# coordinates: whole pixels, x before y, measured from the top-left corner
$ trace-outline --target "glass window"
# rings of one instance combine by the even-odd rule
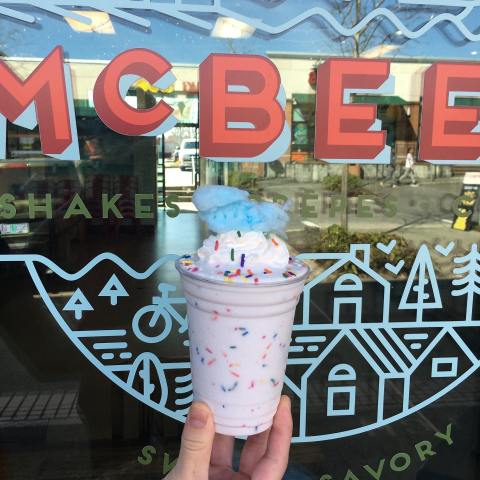
[[[196,252],[211,235],[192,199],[197,187],[208,185],[235,187],[249,193],[251,201],[277,203],[291,218],[282,236],[292,256],[301,255],[312,269],[296,310],[291,343],[282,347],[288,354],[283,391],[291,399],[294,428],[286,480],[322,480],[382,478],[473,480],[479,478],[479,300],[480,182],[478,29],[479,1],[345,0],[158,0],[150,2],[0,2],[0,351],[0,479],[163,479],[178,457],[183,426],[193,398],[191,355],[197,355],[188,335],[187,302],[175,264],[177,257]],[[227,363],[232,381],[239,381],[234,361]],[[230,69],[222,72],[215,60],[228,58]],[[262,94],[276,78],[280,84],[265,98]],[[198,354],[207,364],[215,358],[206,350]],[[265,385],[281,385],[281,379],[261,378]],[[277,111],[282,121],[268,134]],[[235,442],[235,463],[244,442]],[[155,122],[162,108],[166,121]],[[233,74],[246,60],[248,69]],[[216,77],[204,73],[213,64]]]

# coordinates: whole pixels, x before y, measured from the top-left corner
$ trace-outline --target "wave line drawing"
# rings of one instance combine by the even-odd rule
[[[72,11],[73,8],[89,8],[107,13],[126,22],[146,28],[151,27],[151,22],[141,16],[140,12],[155,12],[210,32],[215,27],[212,23],[194,15],[212,14],[222,17],[229,17],[245,23],[261,32],[273,35],[279,35],[297,27],[306,20],[317,17],[322,19],[339,34],[349,38],[363,29],[371,22],[378,19],[384,19],[390,23],[408,39],[418,39],[440,24],[445,23],[453,25],[467,40],[473,42],[480,41],[480,35],[470,30],[463,21],[480,5],[480,0],[399,0],[399,4],[415,6],[432,6],[440,8],[463,8],[459,13],[443,12],[433,16],[422,26],[416,29],[409,28],[396,13],[388,8],[382,7],[374,9],[356,24],[351,27],[343,26],[326,8],[320,7],[309,8],[286,22],[278,25],[271,25],[257,18],[251,17],[223,6],[222,0],[212,0],[202,4],[193,4],[179,0],[174,2],[142,0],[104,0],[101,5],[93,0],[62,1],[40,0],[22,0],[18,1],[0,0],[0,15],[29,23],[36,23],[35,16],[16,9],[15,7],[33,7],[63,17],[69,18],[90,25],[92,20],[84,16],[78,11]]]

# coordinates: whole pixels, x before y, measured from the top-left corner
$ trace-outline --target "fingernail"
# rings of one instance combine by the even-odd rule
[[[196,429],[201,429],[205,427],[207,423],[208,419],[208,414],[203,408],[193,404],[190,410],[188,417],[188,425]]]

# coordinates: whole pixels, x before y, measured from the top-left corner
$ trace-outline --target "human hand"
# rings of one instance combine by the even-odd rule
[[[192,405],[182,436],[180,454],[176,465],[164,480],[281,480],[288,465],[288,459],[293,427],[290,399],[286,396],[282,396],[271,428],[259,434],[248,437],[243,449],[240,462],[239,472],[234,472],[232,464],[234,438],[215,433],[212,413],[206,404],[197,402]]]

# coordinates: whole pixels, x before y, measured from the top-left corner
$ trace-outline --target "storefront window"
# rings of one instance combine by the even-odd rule
[[[249,193],[251,200],[273,202],[289,209],[290,221],[283,235],[292,255],[300,255],[312,270],[297,308],[283,392],[291,398],[294,426],[287,480],[439,479],[472,480],[479,478],[479,308],[478,244],[480,240],[478,115],[480,104],[478,1],[185,0],[130,2],[0,2],[0,301],[0,480],[89,478],[141,479],[164,478],[178,457],[184,421],[193,399],[185,296],[174,263],[178,256],[195,252],[210,234],[191,198],[200,185],[233,186]],[[275,79],[282,83],[267,100],[262,95]],[[282,116],[276,134],[268,136],[277,113]],[[231,61],[222,76],[216,58]],[[234,446],[237,464],[243,440]],[[245,94],[241,102],[228,95]],[[166,111],[162,122],[153,114]]]

